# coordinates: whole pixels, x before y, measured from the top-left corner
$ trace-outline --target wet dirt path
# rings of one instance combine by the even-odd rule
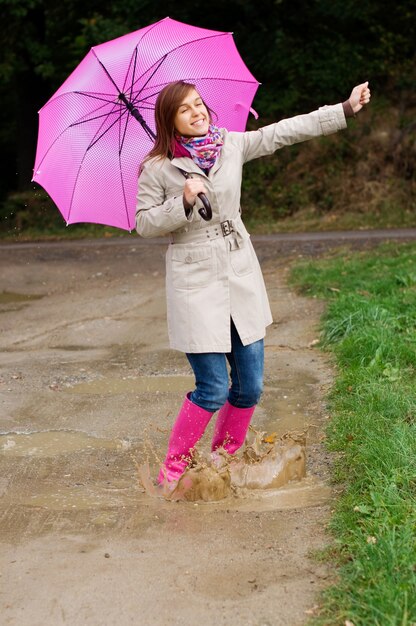
[[[164,294],[164,242],[146,242],[133,238],[127,243],[103,242],[0,247],[2,274],[0,289],[1,358],[0,381],[0,608],[2,624],[31,625],[59,624],[84,625],[210,625],[296,626],[306,623],[319,591],[330,581],[331,573],[310,558],[310,552],[326,545],[325,525],[328,520],[332,494],[327,482],[329,461],[321,442],[326,418],[323,396],[331,380],[330,366],[313,345],[323,304],[296,296],[286,285],[287,266],[301,251],[290,243],[285,248],[272,241],[254,241],[262,265],[275,319],[266,336],[265,391],[253,421],[259,429],[279,433],[307,428],[307,478],[284,488],[213,503],[177,503],[149,497],[139,487],[135,462],[143,460],[143,443],[151,441],[156,455],[163,456],[170,426],[193,377],[184,355],[168,350]],[[202,439],[208,450],[212,427]],[[152,472],[158,467],[151,456]]]

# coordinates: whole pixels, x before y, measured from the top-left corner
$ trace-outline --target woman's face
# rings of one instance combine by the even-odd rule
[[[177,132],[181,135],[193,137],[206,135],[208,131],[210,122],[208,111],[196,89],[191,89],[186,96],[178,108],[177,112],[174,119],[174,125]]]

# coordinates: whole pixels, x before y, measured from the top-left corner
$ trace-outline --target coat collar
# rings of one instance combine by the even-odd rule
[[[196,173],[206,177],[206,175],[203,170],[197,166],[195,162],[189,157],[176,157],[170,160],[172,165],[181,169],[189,173]]]
[[[221,167],[223,160],[223,149],[215,163],[209,171],[207,176],[203,170],[189,157],[175,157],[170,161],[172,165],[181,169],[189,173],[195,173],[203,176],[210,179],[217,170]]]

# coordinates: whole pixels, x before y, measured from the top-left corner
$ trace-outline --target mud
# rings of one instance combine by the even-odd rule
[[[230,475],[232,484],[239,488],[252,489],[267,489],[280,488],[294,482],[302,480],[306,475],[306,435],[286,433],[276,441],[275,436],[269,436],[265,433],[256,433],[253,441],[247,444],[242,455],[242,459],[230,464]]]
[[[255,489],[246,476],[237,490],[230,487],[226,472],[206,475],[189,500],[176,501],[151,491],[159,460],[164,455],[171,424],[186,392],[193,384],[186,356],[168,349],[164,293],[164,242],[143,242],[132,237],[132,243],[96,242],[0,247],[1,277],[0,462],[0,607],[3,623],[24,625],[64,624],[81,625],[142,623],[148,625],[186,624],[299,625],[307,622],[308,612],[316,604],[317,592],[328,583],[331,573],[309,557],[311,552],[326,545],[325,529],[333,496],[327,481],[330,460],[321,443],[327,418],[323,398],[332,378],[331,367],[313,346],[322,304],[295,295],[286,285],[286,271],[294,255],[277,251],[274,242],[254,241],[263,267],[275,319],[266,336],[266,371],[264,395],[252,422],[259,433],[277,434],[244,466],[253,469],[264,464]],[[285,447],[295,453],[286,466],[296,470],[282,481],[277,473],[281,437],[289,431],[305,432],[306,440]],[[138,467],[147,464],[148,494],[139,483]],[[209,455],[212,423],[201,441],[201,454]]]
[[[27,433],[9,433],[0,435],[0,450],[5,458],[12,456],[17,456],[56,457],[62,454],[85,451],[96,448],[103,449],[113,449],[123,446],[123,442],[115,440],[108,440],[91,436],[86,433],[73,431],[54,431],[50,431]]]
[[[207,456],[201,454],[197,445],[194,450],[188,466],[178,482],[166,482],[155,486],[148,463],[137,463],[140,485],[149,496],[160,497],[170,500],[217,502],[233,495],[235,498],[250,497],[252,490],[264,490],[280,488],[306,477],[306,437],[305,433],[287,433],[278,439],[275,433],[269,435],[264,432],[259,432],[250,427],[254,434],[251,438],[249,433],[243,448],[231,456],[222,447]]]

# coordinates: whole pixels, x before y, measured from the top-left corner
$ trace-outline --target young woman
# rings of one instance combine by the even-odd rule
[[[324,106],[309,114],[296,116],[251,132],[231,132],[215,126],[211,111],[192,84],[179,81],[167,85],[158,96],[155,111],[157,138],[153,149],[144,161],[138,183],[136,230],[144,238],[171,234],[166,257],[166,281],[169,339],[172,348],[185,352],[195,375],[195,389],[186,395],[170,435],[167,454],[158,476],[159,483],[178,481],[191,460],[193,447],[202,436],[213,414],[219,409],[212,444],[212,452],[221,447],[231,455],[243,445],[253,412],[262,392],[264,355],[263,338],[272,318],[261,270],[248,233],[241,218],[240,199],[243,164],[250,160],[271,154],[277,149],[322,135],[328,135],[346,127],[346,118],[355,115],[371,98],[367,82],[354,88],[348,100],[342,104]],[[212,207],[212,221],[204,221],[199,212],[203,207],[199,193],[205,194]],[[230,386],[226,361],[230,366]]]

